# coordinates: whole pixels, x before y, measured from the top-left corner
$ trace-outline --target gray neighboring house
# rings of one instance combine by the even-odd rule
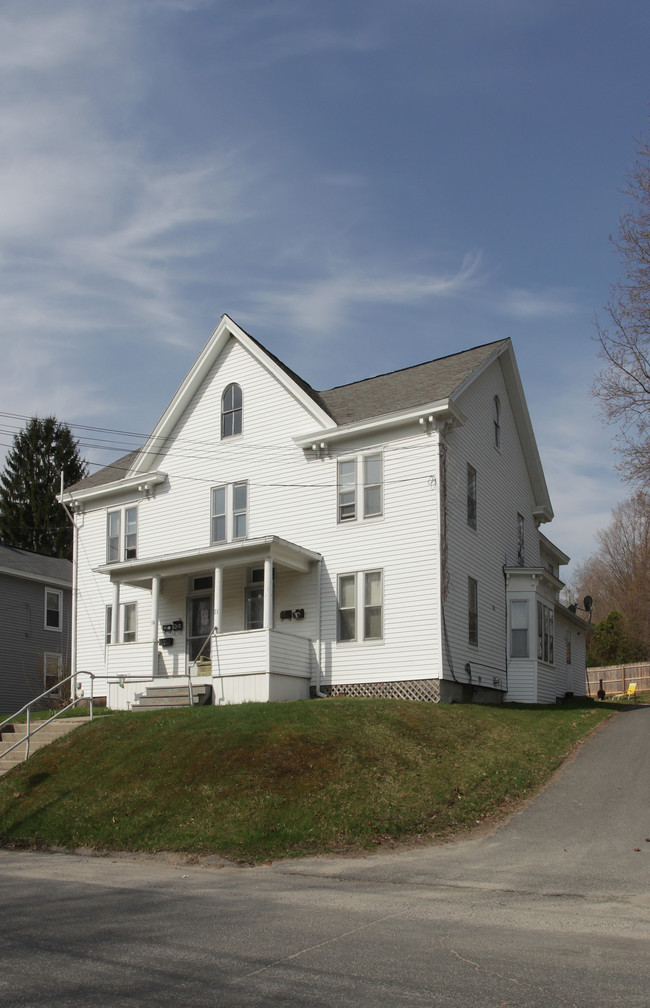
[[[71,634],[72,564],[68,560],[41,555],[0,544],[0,715],[9,715],[70,673]]]

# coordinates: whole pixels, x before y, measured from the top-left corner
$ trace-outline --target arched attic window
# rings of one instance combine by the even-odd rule
[[[494,439],[494,444],[497,449],[499,449],[501,445],[500,416],[501,410],[499,397],[495,395],[493,402]]]
[[[240,385],[233,383],[226,387],[222,396],[221,421],[221,433],[223,439],[234,435],[241,434],[242,428],[242,391]]]

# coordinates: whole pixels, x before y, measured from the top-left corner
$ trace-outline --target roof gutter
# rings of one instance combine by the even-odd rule
[[[415,409],[378,416],[352,423],[337,425],[293,438],[294,442],[299,448],[308,449],[317,448],[355,436],[384,431],[413,423],[423,423],[447,417],[461,427],[466,421],[467,417],[457,405],[448,398],[433,403],[421,405]]]

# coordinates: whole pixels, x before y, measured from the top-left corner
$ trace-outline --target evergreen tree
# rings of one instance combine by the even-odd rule
[[[639,639],[633,628],[628,625],[620,612],[613,611],[595,627],[588,646],[587,663],[589,667],[605,666],[632,663],[646,660],[648,656],[648,651],[645,645]]]
[[[69,427],[52,416],[42,419],[34,416],[14,438],[12,447],[6,457],[5,468],[0,478],[0,540],[7,545],[48,555],[72,559],[72,528],[63,508],[55,497],[60,492],[61,472],[67,487],[86,476],[87,469]]]

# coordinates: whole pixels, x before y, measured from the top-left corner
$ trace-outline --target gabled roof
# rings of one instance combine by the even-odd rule
[[[330,419],[319,400],[317,393],[227,316],[223,315],[219,324],[176,393],[147,442],[139,452],[130,470],[129,476],[146,473],[160,456],[160,447],[173,432],[184,411],[188,407],[210,369],[230,340],[236,340],[297,400],[302,404],[318,423],[327,423]]]
[[[71,587],[72,581],[72,563],[66,559],[48,556],[19,549],[0,543],[0,573],[6,573],[26,579],[38,581],[65,587]]]
[[[302,404],[314,420],[313,433],[295,439],[300,445],[314,439],[343,436],[356,425],[370,426],[389,416],[398,419],[417,409],[443,411],[458,418],[463,415],[456,402],[485,369],[499,358],[507,386],[536,499],[536,512],[541,521],[551,520],[553,513],[511,342],[506,339],[482,345],[438,359],[319,392],[314,389],[229,318],[225,315],[181,385],[144,447],[127,455],[70,488],[66,493],[85,493],[151,472],[160,455],[160,446],[172,435],[176,425],[214,363],[230,339],[236,339]]]
[[[508,345],[509,340],[502,340],[457,353],[453,355],[359,381],[318,393],[328,412],[338,424],[356,423],[362,420],[451,398],[454,392],[496,351]]]

